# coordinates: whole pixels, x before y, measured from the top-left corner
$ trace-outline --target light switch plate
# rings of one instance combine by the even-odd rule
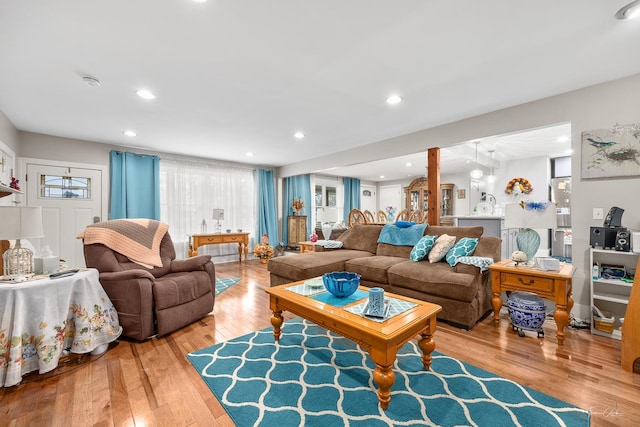
[[[604,217],[603,208],[593,208],[593,219],[603,219]]]

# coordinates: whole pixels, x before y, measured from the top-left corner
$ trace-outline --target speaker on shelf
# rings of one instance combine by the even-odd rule
[[[605,249],[614,249],[616,244],[616,239],[618,228],[598,227],[590,227],[590,243],[591,247],[599,247]]]
[[[621,222],[622,214],[624,213],[624,209],[617,207],[612,207],[609,211],[605,218],[604,223],[604,227],[614,228],[621,227]]]
[[[618,228],[616,235],[615,251],[630,252],[630,244],[631,236],[629,230],[625,228]]]

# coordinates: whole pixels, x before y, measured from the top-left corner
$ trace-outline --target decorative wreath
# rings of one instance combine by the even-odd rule
[[[515,187],[518,186],[520,190],[523,194],[530,194],[533,190],[532,186],[528,180],[524,178],[513,178],[507,185],[505,191],[506,194],[513,194]]]

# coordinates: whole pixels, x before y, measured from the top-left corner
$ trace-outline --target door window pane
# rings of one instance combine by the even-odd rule
[[[69,199],[90,199],[91,195],[91,178],[83,177],[60,176],[50,175],[40,175],[40,197],[44,198]]]

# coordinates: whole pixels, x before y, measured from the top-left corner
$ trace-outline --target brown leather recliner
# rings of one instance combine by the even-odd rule
[[[123,255],[101,244],[83,245],[86,265],[99,271],[99,279],[104,289],[116,308],[123,331],[122,335],[137,340],[143,340],[154,335],[162,336],[181,328],[205,316],[213,310],[215,299],[215,268],[210,256],[204,255],[176,261],[175,249],[168,231],[160,242],[160,255],[162,262],[162,267],[147,268],[133,262]]]

